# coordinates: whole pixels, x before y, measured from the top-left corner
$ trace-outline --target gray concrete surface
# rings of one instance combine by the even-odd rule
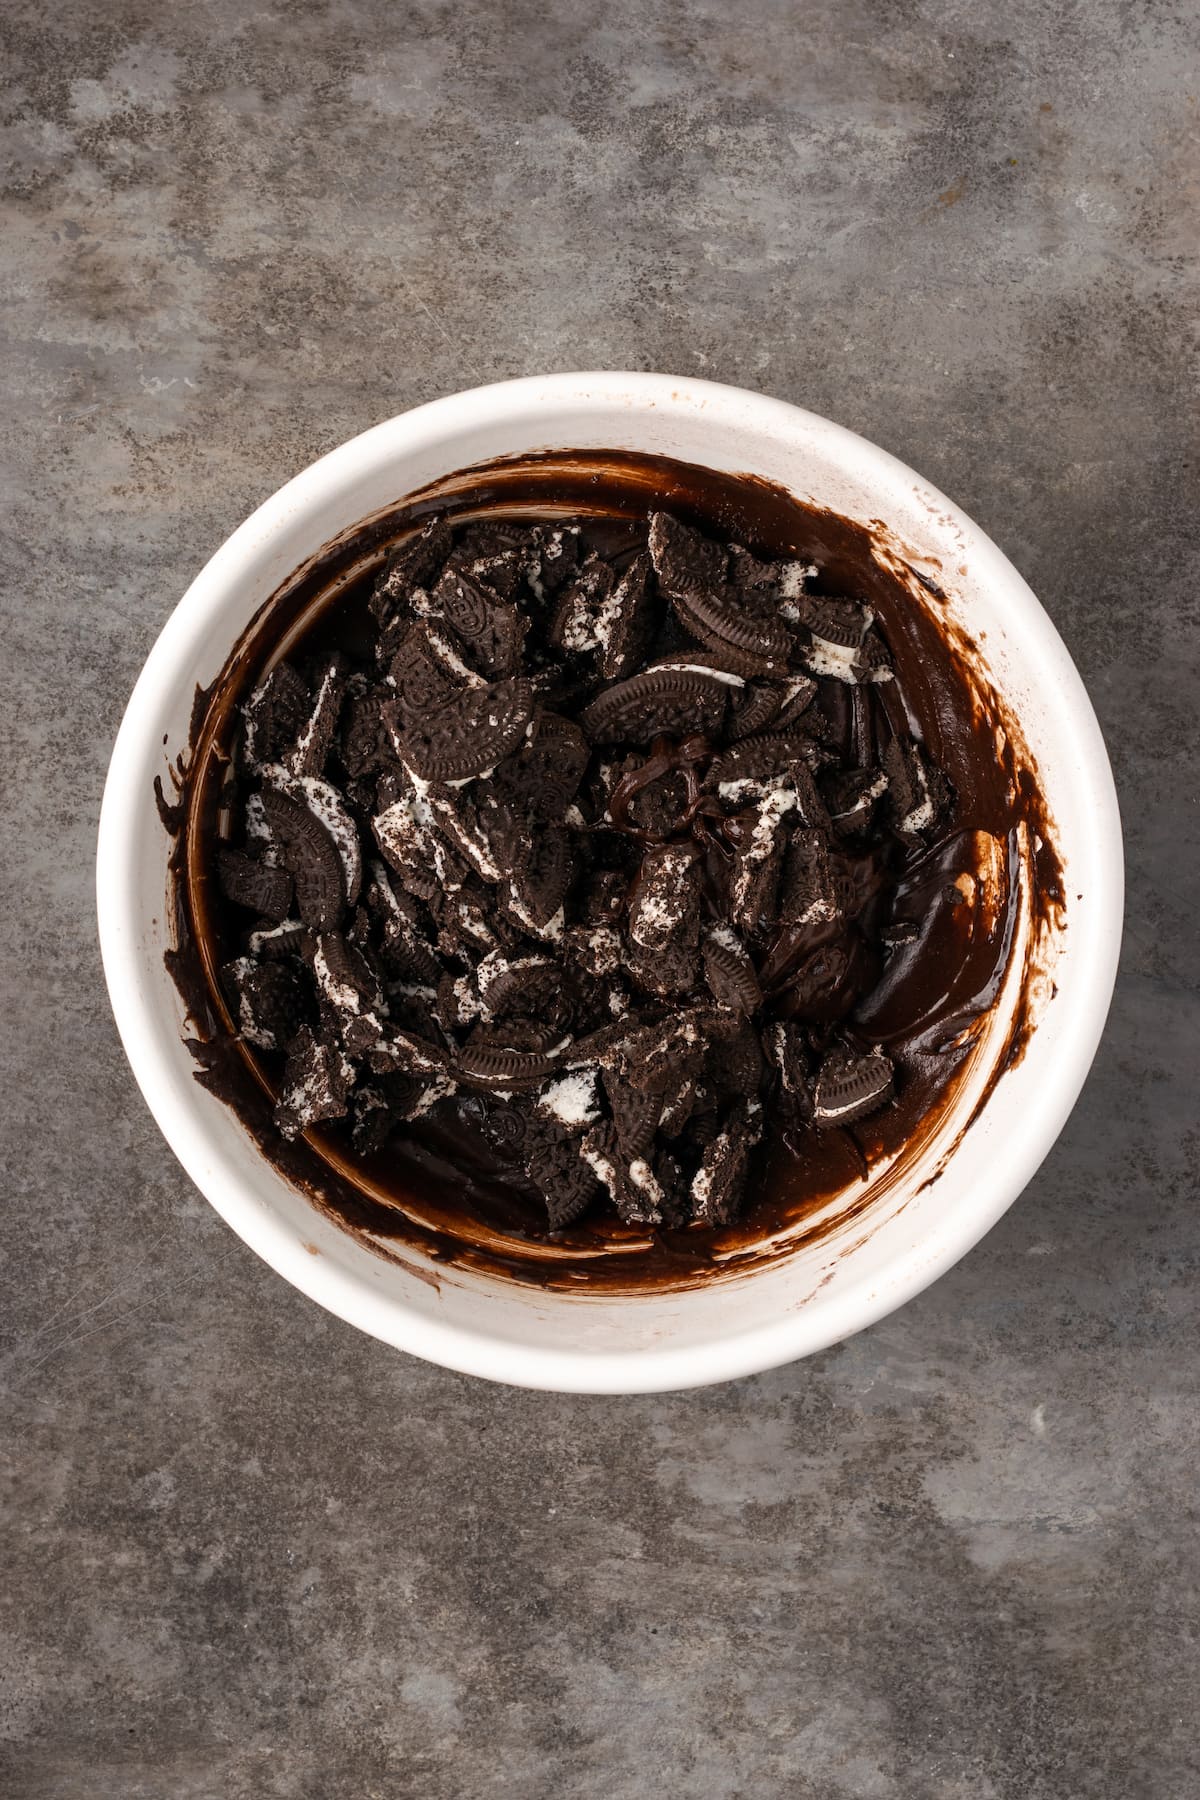
[[[4,1523],[0,1618],[0,1792],[17,1800],[299,1800],[373,1796],[751,1800],[1183,1800],[1197,1793],[1197,1303],[1196,606],[1197,28],[1194,8],[1114,0],[616,1],[600,12],[562,0],[447,5],[7,2],[0,31],[4,379],[2,755]],[[694,372],[797,399],[883,442],[955,496],[1009,551],[1054,615],[1091,688],[1111,743],[1129,833],[1130,917],[1118,996],[1097,1069],[1060,1144],[1025,1197],[967,1262],[898,1316],[810,1363],[713,1391],[649,1400],[580,1400],[509,1393],[393,1355],[302,1301],[234,1239],[176,1168],[134,1089],[105,1005],[92,920],[92,842],[107,750],[138,665],[190,575],[251,507],[310,458],[387,414],[472,382],[540,369],[606,366]]]

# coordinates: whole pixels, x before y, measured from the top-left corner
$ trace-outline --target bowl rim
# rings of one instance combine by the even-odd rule
[[[269,496],[222,544],[187,588],[157,637],[130,696],[112,752],[101,808],[96,871],[100,949],[113,1013],[133,1074],[168,1144],[201,1193],[254,1251],[310,1299],[391,1345],[458,1371],[526,1387],[567,1392],[627,1393],[677,1390],[766,1370],[842,1341],[914,1297],[965,1255],[1017,1198],[1052,1147],[1077,1100],[1102,1035],[1115,980],[1121,937],[1124,871],[1119,808],[1107,753],[1090,697],[1053,623],[1016,569],[980,527],[921,476],[881,447],[816,413],[749,390],[665,374],[595,371],[531,376],[464,390],[398,414],[332,449]],[[1070,719],[1078,782],[1085,789],[1093,823],[1097,873],[1088,910],[1072,923],[1071,954],[1084,995],[1070,1015],[1067,1076],[1042,1084],[1022,1118],[1022,1132],[989,1192],[946,1212],[888,1264],[886,1280],[872,1274],[840,1286],[834,1307],[816,1298],[748,1330],[698,1343],[621,1351],[543,1347],[418,1313],[350,1268],[307,1254],[299,1233],[254,1195],[251,1184],[205,1129],[201,1107],[182,1104],[157,1052],[160,1024],[140,976],[137,921],[143,884],[135,866],[135,793],[146,753],[146,720],[155,691],[194,664],[215,594],[239,579],[245,561],[287,521],[359,470],[489,418],[566,410],[593,402],[608,408],[751,413],[765,433],[814,429],[875,486],[914,484],[959,532],[990,586],[1000,582],[1019,615],[1019,634],[1052,664],[1058,702]]]

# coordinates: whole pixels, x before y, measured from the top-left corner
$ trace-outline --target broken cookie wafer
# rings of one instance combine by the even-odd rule
[[[481,675],[490,680],[516,675],[522,666],[522,652],[529,621],[526,615],[472,577],[454,568],[447,568],[429,594],[428,601],[421,609],[427,617],[443,620],[464,647],[467,662]]]
[[[291,965],[267,961],[262,963],[249,956],[235,959],[222,967],[222,981],[231,1003],[235,1025],[242,1039],[260,1049],[279,1052],[285,1047],[309,1015],[315,1016],[309,987],[300,970]]]
[[[388,679],[394,698],[382,708],[383,718],[393,737],[435,714],[451,703],[464,686],[474,685],[447,665],[447,655],[438,653],[436,636],[426,621],[416,621],[406,633],[391,661]]]
[[[702,951],[706,978],[717,1004],[750,1017],[761,1005],[762,995],[752,961],[743,943],[728,926],[712,927],[704,936]]]
[[[591,744],[649,744],[660,735],[680,736],[690,732],[717,733],[724,717],[728,691],[735,679],[720,670],[682,661],[667,661],[604,690],[581,714],[580,723]]]
[[[697,944],[699,934],[701,889],[700,861],[695,846],[690,842],[653,848],[646,851],[629,903],[627,931],[634,944],[647,951],[663,951],[671,943]]]
[[[460,692],[448,705],[428,719],[409,726],[397,740],[397,752],[403,762],[422,779],[444,781],[469,778],[489,770],[518,746],[533,715],[533,685],[525,678],[512,678]]]
[[[321,776],[336,730],[347,687],[347,666],[343,657],[336,653],[326,658],[314,677],[312,708],[291,746],[279,759],[290,775],[299,776]]]
[[[576,723],[551,712],[538,711],[520,749],[499,763],[489,785],[498,802],[509,806],[520,815],[535,821],[562,823],[567,809],[576,796],[588,764],[590,753],[588,743]]]
[[[700,1165],[691,1183],[690,1196],[692,1218],[701,1223],[714,1226],[727,1224],[739,1211],[749,1171],[751,1154],[761,1135],[761,1109],[756,1102],[742,1102],[730,1112],[718,1133],[704,1150]]]
[[[405,608],[413,591],[430,580],[449,555],[453,540],[452,531],[447,521],[432,518],[424,527],[408,536],[391,554],[374,590],[369,609],[381,626],[399,609]]]
[[[322,819],[302,800],[276,789],[263,789],[263,804],[281,859],[293,878],[298,913],[302,922],[318,929],[330,929],[340,922],[348,903],[343,867],[334,838]]]
[[[643,1157],[626,1158],[614,1125],[606,1123],[593,1128],[582,1141],[581,1154],[596,1178],[608,1191],[619,1217],[628,1224],[658,1224],[662,1218],[661,1204],[662,1193],[650,1163]]]
[[[583,1156],[576,1140],[567,1133],[543,1130],[534,1134],[525,1153],[524,1166],[529,1178],[541,1192],[546,1205],[548,1227],[553,1232],[563,1230],[576,1221],[590,1208],[599,1192],[595,1171]]]
[[[293,895],[293,878],[284,868],[267,864],[223,844],[218,851],[217,864],[220,887],[226,898],[271,920],[283,921],[290,911]]]
[[[302,1026],[288,1044],[286,1062],[279,1098],[275,1110],[276,1123],[284,1138],[294,1138],[318,1123],[343,1117],[346,1113],[356,1077],[354,1066],[338,1044],[318,1038],[308,1026]]]
[[[251,769],[273,762],[302,729],[311,708],[311,695],[307,684],[297,670],[287,661],[275,666],[254,691],[242,709],[243,733],[242,753],[244,763]]]
[[[846,1047],[838,1047],[828,1053],[821,1065],[813,1086],[813,1121],[818,1130],[851,1125],[877,1111],[892,1097],[895,1071],[890,1060],[879,1048],[861,1054]]]

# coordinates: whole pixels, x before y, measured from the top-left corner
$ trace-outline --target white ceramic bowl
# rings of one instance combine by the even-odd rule
[[[983,532],[909,468],[848,430],[785,403],[730,388],[657,374],[591,373],[536,377],[463,392],[389,420],[327,455],[276,493],[217,551],[170,616],[136,684],[114,749],[101,815],[97,876],[100,938],[113,1009],[134,1073],[163,1133],[192,1179],[239,1235],[289,1282],[344,1319],[402,1349],[462,1371],[538,1388],[609,1393],[672,1389],[741,1376],[817,1351],[870,1324],[935,1280],[983,1235],[1027,1184],[1066,1121],[1095,1053],[1110,999],[1120,939],[1123,875],[1119,818],[1108,761],[1091,704],[1062,643],[1027,584]],[[933,1184],[921,1186],[983,1091],[969,1078],[926,1161],[849,1223],[755,1273],[660,1297],[565,1296],[466,1271],[406,1272],[327,1220],[262,1157],[227,1108],[198,1086],[182,1038],[182,1004],[165,971],[167,841],[156,812],[151,783],[186,740],[195,685],[211,682],[252,615],[286,576],[346,527],[455,469],[532,449],[595,448],[653,452],[727,471],[752,472],[858,521],[884,520],[920,561],[951,572],[949,614],[986,646],[990,679],[1022,724],[1057,831],[1069,900],[1068,927],[1054,947],[1057,996],[1047,1004],[1020,1063],[1003,1076]]]

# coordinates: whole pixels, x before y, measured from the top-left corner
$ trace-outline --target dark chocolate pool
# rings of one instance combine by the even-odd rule
[[[342,535],[268,598],[211,688],[199,694],[174,796],[165,800],[177,945],[168,960],[188,1006],[198,1078],[234,1108],[267,1155],[324,1210],[387,1256],[409,1250],[565,1289],[659,1290],[757,1266],[872,1201],[881,1164],[893,1180],[946,1117],[1017,956],[1031,978],[1043,929],[1064,904],[1051,827],[1021,735],[946,614],[939,570],[914,566],[888,534],[803,505],[768,482],[631,454],[562,451],[462,471]],[[1018,1056],[1029,1024],[1028,979],[989,1078]],[[355,868],[335,854],[348,818],[358,830]],[[332,792],[346,813],[312,823]]]

